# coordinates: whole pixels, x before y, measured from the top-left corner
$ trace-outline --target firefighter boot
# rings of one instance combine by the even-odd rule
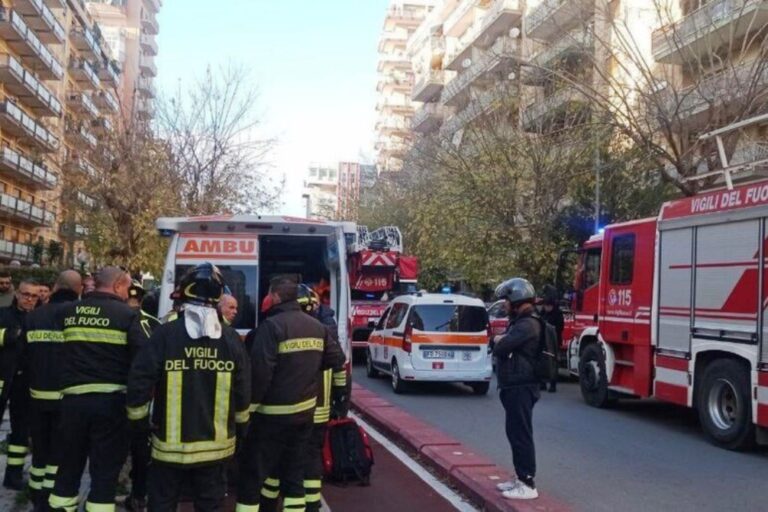
[[[131,494],[126,500],[124,505],[126,510],[130,512],[147,512],[147,503],[146,499],[141,497],[137,497]]]
[[[25,488],[23,477],[23,466],[9,464],[6,468],[3,484],[4,487],[15,491],[23,491]]]

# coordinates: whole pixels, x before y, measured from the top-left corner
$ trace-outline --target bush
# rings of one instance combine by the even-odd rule
[[[56,268],[48,267],[43,268],[19,267],[6,267],[3,270],[7,271],[11,274],[14,285],[17,286],[21,280],[27,279],[31,279],[41,283],[47,283],[52,284],[56,279],[60,271]]]

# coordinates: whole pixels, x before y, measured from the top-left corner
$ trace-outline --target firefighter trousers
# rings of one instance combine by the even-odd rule
[[[55,438],[60,417],[59,400],[40,400],[32,399],[30,410],[30,428],[32,447],[32,465],[30,469],[29,487],[33,492],[33,501],[35,505],[35,510],[46,510],[49,495],[54,485],[58,462],[56,450],[59,445]]]
[[[151,458],[151,442],[148,434],[144,432],[136,432],[132,434],[130,447],[131,469],[129,474],[131,481],[131,496],[138,498],[146,498],[148,491],[147,483],[148,479],[149,466]]]
[[[11,379],[7,399],[10,403],[8,405],[11,431],[7,437],[8,445],[8,455],[6,471],[7,476],[13,474],[16,478],[21,479],[26,456],[29,452],[29,438],[30,432],[29,421],[30,401],[28,383],[25,373],[19,372]],[[5,406],[5,400],[2,405]]]
[[[501,390],[500,398],[505,411],[505,429],[512,453],[513,465],[518,479],[533,487],[536,470],[535,448],[534,444],[532,418],[533,407],[540,397],[539,384],[513,386]]]
[[[255,415],[249,433],[240,455],[240,469],[238,491],[238,504],[242,512],[258,512],[262,488],[269,476],[279,474],[281,478],[279,486],[283,493],[283,511],[305,511],[304,475],[309,441],[312,434],[313,424],[310,420],[296,424],[292,424],[270,418],[264,415]]]
[[[190,467],[175,466],[152,461],[149,467],[149,477],[150,475],[148,510],[152,512],[176,512],[178,503],[182,494],[182,490],[187,488],[191,490],[195,512],[218,512],[222,510],[225,496],[225,461],[210,465]]]
[[[60,445],[60,460],[53,491],[48,502],[52,509],[73,512],[77,509],[81,478],[87,461],[91,480],[91,484],[85,510],[106,510],[114,506],[116,488],[119,474],[128,454],[130,442],[130,435],[125,406],[126,399],[123,393],[92,393],[80,395],[65,395],[61,402],[61,415],[57,437]]]

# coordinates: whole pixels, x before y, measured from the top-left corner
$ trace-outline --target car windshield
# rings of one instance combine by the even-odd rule
[[[410,324],[417,330],[431,332],[479,332],[486,329],[488,322],[487,310],[480,306],[463,306],[443,304],[444,305],[417,305],[411,310]]]

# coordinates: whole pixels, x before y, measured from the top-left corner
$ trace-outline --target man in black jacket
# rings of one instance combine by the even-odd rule
[[[534,480],[536,471],[535,450],[533,436],[532,415],[533,407],[540,397],[539,382],[535,374],[534,366],[540,352],[541,334],[541,322],[535,315],[534,303],[536,295],[534,288],[526,279],[514,278],[499,285],[496,290],[497,297],[506,300],[506,305],[510,318],[510,323],[506,334],[497,336],[493,353],[498,362],[497,374],[500,391],[500,398],[506,414],[506,432],[511,448],[517,480],[503,483],[497,486],[506,499],[534,499],[538,497]]]

